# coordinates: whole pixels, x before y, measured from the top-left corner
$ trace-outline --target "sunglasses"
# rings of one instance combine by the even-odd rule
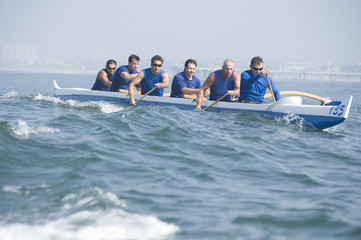
[[[157,64],[153,63],[152,65],[155,67],[162,67],[162,64]]]
[[[262,68],[255,68],[253,65],[252,68],[257,71],[262,71],[263,70],[263,66]]]
[[[117,67],[112,68],[107,66],[107,68],[111,70],[115,70],[116,68]]]

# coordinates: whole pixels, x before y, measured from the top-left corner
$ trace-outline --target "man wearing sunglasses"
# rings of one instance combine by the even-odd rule
[[[151,90],[156,87],[157,89],[153,90],[148,96],[163,96],[164,88],[167,88],[169,84],[169,77],[168,73],[161,69],[163,62],[163,58],[158,55],[154,55],[151,60],[151,68],[143,69],[137,76],[129,85],[129,89],[128,91],[130,98],[130,105],[136,105],[134,98],[134,86],[140,83],[141,89],[141,94],[143,95],[147,93]]]
[[[268,75],[272,72],[263,69],[263,61],[261,57],[257,56],[252,58],[251,62],[250,69],[245,71],[241,74],[241,86],[239,102],[244,103],[254,103],[258,104],[263,103],[266,90],[269,87],[266,75]],[[281,98],[278,90],[274,84],[270,76],[268,76],[276,101],[277,101]]]
[[[200,109],[202,100],[207,89],[210,88],[210,92],[209,99],[212,100],[217,100],[224,96],[224,95],[228,93],[228,96],[224,97],[221,101],[226,101],[231,102],[233,96],[238,96],[240,89],[240,74],[234,70],[234,62],[230,59],[226,59],[223,64],[222,69],[216,71],[210,74],[203,84],[197,96],[196,108]]]
[[[105,91],[109,91],[111,84],[112,86],[112,82],[114,75],[114,73],[116,69],[117,64],[115,60],[111,59],[107,61],[106,66],[105,68],[100,70],[97,75],[96,80],[91,90],[98,90]]]
[[[139,64],[140,58],[136,55],[133,54],[129,56],[128,61],[128,65],[123,65],[118,68],[115,72],[111,87],[110,86],[110,91],[117,92],[127,92],[128,88],[129,85],[131,81],[135,79],[139,72],[137,70],[139,66]],[[136,87],[138,92],[139,90],[140,92],[140,86],[139,83]],[[123,91],[120,89],[124,89]]]

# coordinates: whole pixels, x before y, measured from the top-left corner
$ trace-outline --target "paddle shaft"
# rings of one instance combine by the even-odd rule
[[[331,102],[331,100],[327,98],[322,97],[312,94],[303,92],[293,91],[282,91],[281,90],[280,95],[295,95],[307,97],[317,100],[321,101],[322,103],[326,103]],[[264,98],[267,98],[271,96],[269,93],[265,95]]]
[[[272,94],[273,102],[276,102],[273,90],[272,91],[272,87],[270,81],[268,77],[268,74],[266,74],[266,76],[268,83],[271,94]]]
[[[209,106],[204,109],[203,111],[205,111],[221,100],[225,97],[229,95],[230,94],[228,91],[227,93],[215,101]]]
[[[157,88],[158,87],[155,87],[149,91],[136,101],[135,104],[137,103],[149,94]]]

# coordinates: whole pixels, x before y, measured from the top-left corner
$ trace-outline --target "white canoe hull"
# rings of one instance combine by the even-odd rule
[[[284,119],[289,122],[291,116],[293,116],[291,121],[296,122],[301,122],[305,126],[309,126],[321,129],[332,127],[343,122],[348,116],[352,101],[352,96],[349,97],[348,101],[338,101],[337,105],[306,105],[302,104],[302,98],[298,96],[285,97],[274,103],[256,104],[252,104],[233,102],[218,102],[206,111],[212,112],[235,111],[245,110],[258,113],[267,117]],[[129,105],[129,97],[127,93],[103,91],[97,91],[80,88],[60,88],[54,79],[54,96],[58,97],[63,100],[68,100],[70,99],[84,101],[110,101],[122,104]],[[196,103],[194,99],[176,98],[151,96],[147,96],[137,103],[137,106],[146,106],[150,105],[163,106],[175,106],[183,110],[194,110]],[[203,100],[202,103],[202,110],[214,102],[214,101]],[[135,100],[139,99],[143,95],[134,95]]]

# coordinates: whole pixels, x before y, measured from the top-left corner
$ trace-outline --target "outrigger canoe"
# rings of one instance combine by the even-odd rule
[[[343,122],[348,116],[352,102],[353,97],[351,95],[347,101],[334,101],[311,94],[300,92],[280,92],[281,95],[299,95],[297,96],[289,96],[281,98],[279,101],[271,103],[254,104],[233,102],[224,102],[220,101],[214,104],[215,101],[206,100],[202,101],[202,109],[209,107],[207,111],[212,112],[235,111],[248,111],[260,114],[267,117],[280,119],[281,121],[285,121],[319,129],[329,128]],[[70,99],[84,101],[110,101],[122,104],[129,105],[129,98],[128,93],[103,91],[97,91],[81,88],[60,88],[54,79],[54,96],[64,100]],[[196,100],[191,98],[178,98],[151,96],[134,95],[135,101],[141,98],[143,99],[137,103],[137,106],[147,106],[151,105],[162,106],[174,106],[184,110],[195,110]],[[302,100],[301,96],[308,97],[321,101],[321,105],[312,105],[302,104]]]

